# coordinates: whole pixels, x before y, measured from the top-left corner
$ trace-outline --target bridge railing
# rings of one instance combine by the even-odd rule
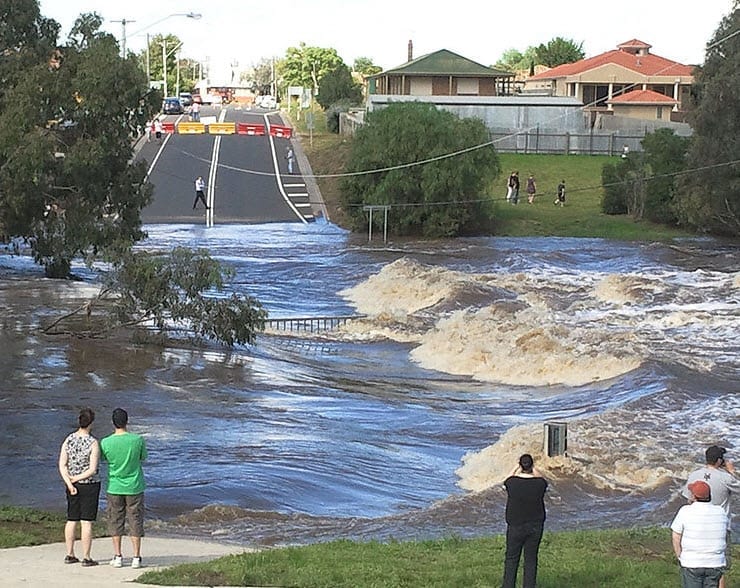
[[[344,316],[301,317],[295,317],[269,318],[265,320],[265,324],[266,330],[293,332],[319,332],[332,330],[350,321],[365,317],[365,315],[346,315]]]

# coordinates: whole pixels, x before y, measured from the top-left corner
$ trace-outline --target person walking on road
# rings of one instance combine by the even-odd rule
[[[145,441],[141,436],[128,431],[128,414],[123,408],[116,408],[112,414],[114,433],[104,438],[100,443],[103,460],[108,462],[107,502],[108,506],[108,530],[113,542],[114,556],[110,562],[112,567],[122,567],[123,563],[121,541],[127,523],[133,549],[132,568],[142,568],[141,543],[144,533],[144,496],[145,484],[142,463],[147,457]]]
[[[193,102],[192,106],[191,107],[191,121],[194,122],[199,122],[200,120],[200,104],[197,102]]]
[[[534,462],[531,454],[523,454],[519,459],[518,465],[504,482],[504,487],[508,495],[505,514],[507,524],[505,561],[502,588],[514,588],[521,555],[524,550],[523,588],[535,588],[538,563],[538,552],[543,533],[544,524],[546,516],[544,498],[548,483],[534,467]]]
[[[157,118],[154,122],[154,129],[156,138],[159,143],[162,143],[163,129],[162,121]]]
[[[98,474],[100,447],[96,438],[91,435],[90,429],[95,417],[93,410],[86,407],[79,412],[77,431],[67,436],[62,444],[58,464],[60,474],[66,485],[67,513],[67,521],[65,525],[65,541],[67,554],[64,560],[67,565],[81,561],[75,555],[74,546],[78,521],[81,529],[81,540],[83,553],[82,566],[87,567],[98,565],[91,557],[93,533],[92,524],[97,518],[99,497],[101,484]]]
[[[288,173],[293,174],[295,155],[292,146],[288,144],[286,155]]]
[[[193,205],[193,210],[195,210],[199,200],[202,202],[206,210],[209,210],[210,208],[207,203],[206,199],[205,194],[206,185],[202,177],[203,176],[198,176],[194,182],[195,186],[195,190],[196,196]]]

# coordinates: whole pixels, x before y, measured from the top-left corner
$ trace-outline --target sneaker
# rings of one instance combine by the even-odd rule
[[[112,567],[121,568],[123,564],[122,556],[120,555],[116,555],[110,560],[110,564]]]
[[[131,565],[132,568],[139,568],[143,567],[142,558],[140,557],[133,557]]]
[[[82,560],[81,565],[81,566],[86,567],[98,566],[98,562],[95,560],[87,558],[86,558]]]
[[[78,563],[79,561],[80,560],[73,555],[67,555],[66,557],[65,555],[64,563],[67,564],[71,564]]]

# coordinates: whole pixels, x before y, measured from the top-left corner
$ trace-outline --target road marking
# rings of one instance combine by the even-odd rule
[[[300,212],[294,204],[286,192],[281,181],[281,177],[277,158],[275,145],[273,135],[268,134],[275,173],[275,179],[279,190],[285,201],[301,222],[308,225],[308,222],[305,217]],[[266,113],[265,115],[264,113],[265,125],[266,130],[269,126],[269,120]]]
[[[215,137],[211,159],[207,189],[207,201],[210,208],[206,210],[206,227],[214,227],[215,192],[216,184],[216,174],[218,167],[218,158],[220,150],[221,135]]]

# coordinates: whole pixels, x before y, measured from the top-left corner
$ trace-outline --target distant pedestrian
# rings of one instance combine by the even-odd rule
[[[193,205],[193,210],[195,210],[197,205],[198,201],[202,201],[204,206],[206,210],[210,209],[207,203],[205,193],[206,185],[202,177],[203,176],[198,176],[194,182],[195,190],[195,199]]]
[[[82,566],[87,567],[98,565],[91,557],[93,534],[92,524],[97,519],[99,495],[101,485],[98,473],[98,467],[100,455],[100,447],[96,438],[91,435],[90,429],[95,417],[94,411],[88,407],[80,411],[78,418],[79,429],[66,437],[61,447],[58,466],[60,474],[66,485],[67,511],[67,521],[65,525],[65,541],[67,553],[64,562],[68,564],[76,563],[80,561],[75,555],[74,546],[76,535],[76,528],[78,521],[81,529],[81,540],[83,553]]]
[[[191,111],[190,113],[192,122],[199,122],[200,120],[200,105],[199,103],[194,101],[191,106]]]
[[[149,120],[146,123],[145,129],[146,141],[149,142],[151,141],[151,135],[153,128],[153,121]]]
[[[528,203],[533,204],[536,192],[536,182],[534,176],[530,174],[527,180],[527,184],[526,189],[528,196]]]
[[[520,184],[519,176],[518,175],[519,171],[513,171],[509,177],[508,184],[510,191],[510,202],[515,205],[518,203]]]
[[[564,206],[566,195],[566,190],[565,181],[563,178],[557,187],[557,195],[554,204],[557,205]]]
[[[623,159],[627,159],[630,150],[629,149],[628,145],[624,144],[623,146],[621,158]]]
[[[729,520],[725,511],[720,505],[712,504],[711,489],[709,484],[702,480],[697,480],[687,485],[693,502],[680,508],[671,525],[673,550],[680,563],[682,588],[718,588],[725,569],[726,561],[725,552],[727,548],[726,536]]]
[[[115,429],[114,433],[104,438],[100,443],[102,457],[108,464],[107,502],[108,506],[108,531],[112,538],[114,553],[109,565],[121,568],[123,564],[121,540],[127,523],[133,550],[132,568],[142,568],[141,543],[144,533],[144,496],[145,484],[142,463],[147,457],[147,451],[144,439],[139,435],[127,431],[128,415],[124,409],[116,408],[112,414],[112,421]]]
[[[507,524],[505,561],[502,588],[514,588],[521,555],[524,550],[524,563],[523,588],[535,588],[538,563],[538,552],[543,533],[546,515],[544,501],[544,495],[549,484],[534,467],[534,462],[531,454],[523,454],[519,459],[518,465],[504,482],[504,486],[508,495],[505,514]]]
[[[159,143],[162,143],[163,127],[161,120],[157,119],[154,122],[154,129],[156,138]]]
[[[288,173],[291,174],[293,173],[295,156],[292,146],[288,144],[286,155]]]

